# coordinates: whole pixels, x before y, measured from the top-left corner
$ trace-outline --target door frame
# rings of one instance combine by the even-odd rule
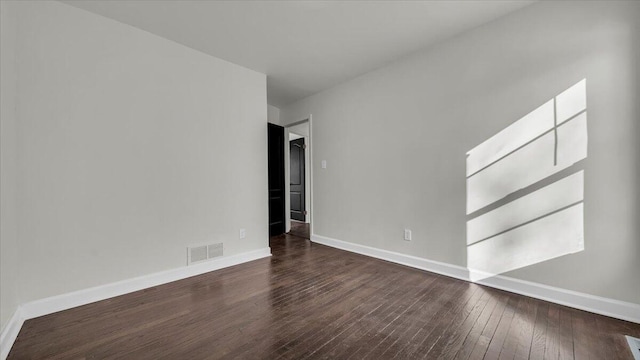
[[[313,123],[312,116],[310,113],[308,116],[300,120],[284,125],[285,131],[285,135],[287,139],[285,146],[285,210],[286,222],[285,231],[288,232],[291,230],[290,203],[290,156],[288,136],[289,136],[289,128],[305,123],[309,123],[309,135],[307,140],[305,141],[309,155],[309,161],[305,164],[309,169],[309,188],[304,190],[309,193],[309,210],[310,238],[314,233],[314,226],[313,189],[314,180],[313,139]]]

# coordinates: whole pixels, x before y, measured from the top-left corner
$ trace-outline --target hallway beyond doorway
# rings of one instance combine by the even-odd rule
[[[290,235],[301,237],[306,239],[310,239],[310,224],[308,223],[301,222],[299,221],[291,220],[291,229],[289,232]]]

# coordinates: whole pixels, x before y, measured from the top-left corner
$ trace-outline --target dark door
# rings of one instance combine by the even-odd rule
[[[290,197],[291,219],[302,221],[305,221],[305,147],[304,138],[300,138],[292,141],[290,141]]]
[[[285,193],[284,170],[284,129],[283,127],[268,123],[268,178],[269,200],[269,235],[272,236],[281,234],[285,232]]]

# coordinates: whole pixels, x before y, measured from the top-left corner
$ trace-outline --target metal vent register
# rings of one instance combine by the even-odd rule
[[[626,336],[626,338],[630,347],[630,349],[633,355],[635,360],[640,360],[640,339],[629,336]]]
[[[211,244],[195,246],[191,246],[187,248],[187,254],[188,258],[187,261],[188,265],[205,261],[214,258],[219,257],[223,255],[223,243],[214,243],[216,244]]]

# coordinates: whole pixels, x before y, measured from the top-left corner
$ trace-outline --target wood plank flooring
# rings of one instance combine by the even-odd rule
[[[26,321],[9,355],[9,359],[416,359],[632,359],[623,335],[640,336],[640,325],[613,319],[534,299],[326,247],[292,235],[282,235],[271,239],[273,257],[244,264]]]
[[[310,225],[311,224],[292,220],[290,224],[291,224],[291,228],[288,234],[306,239],[310,239]]]

